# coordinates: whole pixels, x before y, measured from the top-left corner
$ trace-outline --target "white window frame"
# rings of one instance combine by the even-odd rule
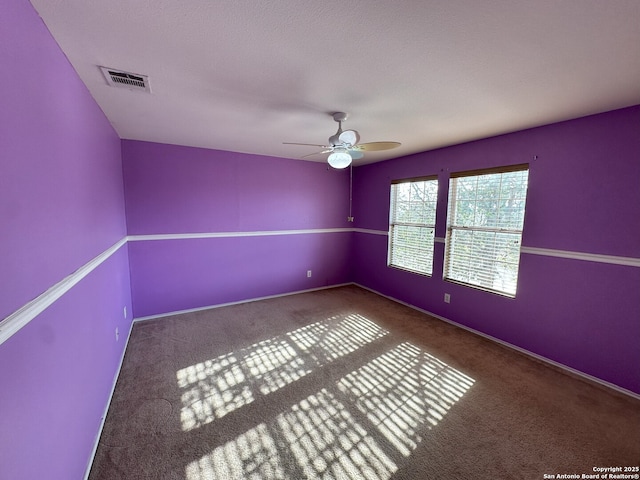
[[[387,266],[423,275],[431,276],[433,272],[433,263],[438,183],[437,175],[391,181]],[[418,191],[411,190],[412,185],[422,189],[424,195],[425,188],[435,189],[431,198],[427,199],[412,196]],[[413,241],[402,243],[399,236],[402,231],[406,232],[413,231]],[[402,193],[401,189],[408,185],[410,190],[409,196],[399,197]],[[411,215],[407,215],[407,209],[411,211]]]
[[[449,183],[449,194],[447,220],[447,230],[443,276],[444,280],[469,286],[513,298],[516,294],[519,269],[520,253],[527,193],[529,164],[521,164],[508,167],[456,173],[451,175]],[[480,194],[479,182],[484,182],[485,193],[490,192],[491,196],[490,200]],[[492,182],[496,187],[488,186]]]

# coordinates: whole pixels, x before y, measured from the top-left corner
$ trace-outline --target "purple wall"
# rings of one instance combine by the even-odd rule
[[[0,104],[0,260],[0,319],[7,317],[126,236],[120,144],[120,140],[27,0],[4,0],[0,17],[0,60],[3,70]],[[124,344],[124,337],[115,342],[115,327],[125,336],[130,324],[123,317],[123,306],[130,306],[130,293],[127,248],[121,248],[48,308],[0,346],[0,478],[35,478],[64,479],[81,478],[87,465]]]
[[[313,233],[168,240],[138,239],[121,248],[0,347],[0,478],[81,479],[87,465],[133,315],[123,319],[123,306],[138,317],[354,281],[640,394],[640,321],[640,268],[523,254],[517,298],[510,299],[441,281],[443,244],[437,243],[433,278],[417,276],[386,267],[386,236],[321,230],[353,227],[387,231],[389,181],[398,178],[438,174],[441,180],[437,235],[444,238],[448,173],[455,171],[532,161],[524,246],[640,258],[640,106],[357,168],[354,191],[355,225],[348,223],[348,172],[330,170],[323,164],[131,141],[121,142],[27,0],[5,0],[0,17],[0,63],[10,75],[3,76],[0,91],[0,277],[0,318],[6,318],[127,235],[319,230]],[[443,292],[451,293],[451,304],[443,304]],[[116,326],[122,335],[117,342],[114,333]]]
[[[640,106],[616,111],[360,167],[354,172],[354,211],[357,228],[388,230],[390,180],[439,174],[439,203],[437,214],[436,237],[446,237],[446,208],[449,173],[458,171],[530,162],[530,177],[522,246],[634,258],[640,258]],[[423,277],[386,267],[387,237],[356,232],[353,243],[353,269],[355,281],[370,288],[634,392],[640,393],[640,268],[522,253],[517,296],[513,299],[442,281],[444,244],[436,242],[433,277]],[[451,294],[451,304],[444,304],[444,292]]]
[[[319,163],[134,141],[123,141],[123,155],[128,235],[285,231],[348,228],[348,171],[337,171]],[[352,235],[348,231],[298,234],[239,237],[131,241],[129,247],[134,315],[138,317],[332,285],[350,281],[349,247]],[[312,278],[307,278],[307,270],[312,270]]]

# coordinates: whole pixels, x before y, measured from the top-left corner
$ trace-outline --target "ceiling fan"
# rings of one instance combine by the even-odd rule
[[[352,160],[362,158],[365,151],[379,151],[392,149],[400,146],[400,142],[371,142],[359,144],[360,134],[354,130],[342,130],[342,122],[346,121],[348,115],[344,112],[334,112],[331,117],[339,124],[337,132],[328,139],[328,145],[285,142],[282,144],[313,146],[322,148],[323,150],[306,155],[301,158],[303,158],[315,155],[329,153],[327,160],[329,164],[334,168],[340,169],[348,167],[352,162]]]

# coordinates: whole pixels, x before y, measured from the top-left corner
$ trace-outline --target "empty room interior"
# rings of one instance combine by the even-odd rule
[[[635,0],[445,1],[214,2],[43,0],[2,0],[0,27],[0,226],[0,479],[445,479],[640,478],[640,2]]]

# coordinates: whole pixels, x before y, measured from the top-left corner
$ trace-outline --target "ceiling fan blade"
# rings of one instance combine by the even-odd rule
[[[339,136],[339,141],[344,144],[347,144],[352,146],[357,144],[360,138],[359,133],[354,130],[347,130],[342,132]]]
[[[332,150],[322,150],[324,151],[319,151],[309,154],[305,155],[299,158],[304,158],[316,155],[328,153],[332,152]]]
[[[328,148],[328,146],[327,145],[315,144],[301,143],[287,142],[283,142],[283,144],[288,145],[296,145],[309,146],[313,146],[323,148]]]
[[[372,142],[360,144],[356,146],[357,149],[363,151],[378,151],[387,150],[399,147],[402,144],[398,142],[390,142]]]
[[[351,156],[353,160],[356,160],[364,157],[364,153],[361,152],[363,151],[355,150],[349,150],[348,152],[350,156]]]

